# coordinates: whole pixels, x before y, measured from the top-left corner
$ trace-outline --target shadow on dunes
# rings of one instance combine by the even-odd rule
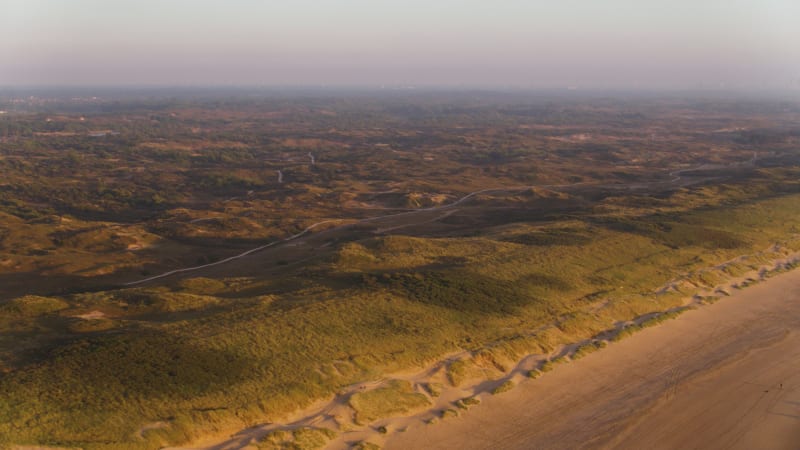
[[[368,285],[382,285],[392,291],[413,301],[429,305],[439,306],[465,313],[497,314],[504,315],[516,314],[518,308],[541,301],[530,293],[530,287],[543,284],[560,289],[566,289],[562,280],[544,275],[530,276],[516,283],[510,283],[482,275],[460,271],[417,271],[413,272],[385,273],[378,275],[364,275],[362,279]]]
[[[214,398],[223,394],[226,388],[244,380],[250,365],[246,358],[230,351],[203,347],[195,343],[186,343],[176,336],[148,331],[123,335],[111,333],[68,342],[41,355],[40,361],[21,370],[0,375],[0,434],[40,442],[76,442],[97,443],[131,435],[141,426],[141,417],[171,421],[183,411],[206,411],[216,405]],[[32,436],[26,430],[36,430]],[[140,410],[146,405],[147,411]]]

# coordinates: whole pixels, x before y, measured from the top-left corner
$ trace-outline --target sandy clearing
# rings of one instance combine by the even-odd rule
[[[434,426],[416,425],[404,432],[388,435],[385,444],[386,449],[437,448],[481,449],[495,448],[514,449],[573,449],[577,448],[666,449],[689,448],[718,449],[800,449],[800,271],[792,271],[733,294],[715,303],[684,314],[677,319],[643,331],[630,338],[557,369],[537,380],[525,381],[510,393],[485,398],[481,406]]]
[[[73,316],[74,317],[86,320],[90,320],[99,319],[106,317],[106,314],[102,312],[97,310],[94,310],[87,313]]]

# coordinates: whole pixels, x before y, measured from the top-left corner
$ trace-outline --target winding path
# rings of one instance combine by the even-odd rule
[[[132,286],[144,283],[169,276],[175,274],[188,272],[202,269],[219,265],[243,258],[251,254],[276,245],[293,240],[307,233],[318,226],[327,223],[339,221],[341,219],[331,219],[319,222],[311,225],[300,232],[283,239],[251,249],[241,253],[212,263],[196,266],[172,270],[167,272],[140,280],[124,283],[124,286]]]
[[[539,188],[555,190],[584,185],[589,186],[593,184],[586,182],[578,182],[566,184],[532,185],[511,187],[489,188],[483,189],[469,193],[451,203],[397,213],[364,218],[340,227],[350,226],[361,223],[367,223],[383,219],[447,209],[458,206],[479,194],[522,191],[530,189]],[[318,226],[326,223],[342,221],[347,219],[328,219],[311,225],[300,232],[283,239],[251,249],[241,253],[212,263],[172,270],[140,280],[124,283],[123,286],[134,286],[176,274],[194,271],[216,266],[240,259],[257,252],[299,238]],[[674,184],[680,181],[683,173],[702,168],[703,166],[667,172],[669,176],[674,178],[664,181],[656,181],[644,183],[612,184],[598,184],[592,186],[599,188],[623,188],[640,187],[644,185],[669,184]],[[754,158],[742,164],[753,164],[755,160],[755,154]],[[413,225],[409,224],[402,227]]]

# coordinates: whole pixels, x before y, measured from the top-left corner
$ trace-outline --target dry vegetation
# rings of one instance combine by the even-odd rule
[[[0,444],[51,445],[91,448],[152,448],[180,444],[266,422],[278,422],[318,400],[335,397],[349,386],[393,373],[427,366],[448,355],[459,354],[444,367],[442,383],[458,387],[478,378],[498,381],[491,390],[498,394],[514,387],[514,380],[499,381],[527,354],[545,355],[548,360],[527,374],[536,378],[564,361],[585,356],[609,342],[679,314],[694,294],[709,302],[725,294],[707,294],[729,279],[760,271],[763,278],[797,264],[773,265],[800,251],[800,199],[799,106],[793,103],[635,99],[617,100],[432,94],[413,97],[197,99],[61,104],[62,115],[32,107],[0,117],[0,434]],[[387,416],[412,414],[436,403],[444,385],[396,380],[346,396],[355,424],[367,425]],[[254,443],[260,448],[320,448],[346,428],[277,429]],[[211,263],[272,242],[276,244],[244,258],[135,285],[124,285],[165,271]],[[441,418],[454,417],[480,400],[468,395],[442,411]],[[288,242],[277,242],[323,219],[332,221]],[[115,132],[102,137],[88,135],[101,129]],[[487,189],[458,203],[466,194]]]

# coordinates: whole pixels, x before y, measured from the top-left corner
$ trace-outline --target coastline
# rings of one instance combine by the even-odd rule
[[[676,319],[656,327],[648,327],[661,322],[659,314],[640,316],[635,321],[622,322],[603,339],[603,349],[578,360],[579,343],[561,346],[549,354],[530,354],[499,371],[487,371],[484,377],[472,377],[456,386],[448,385],[447,368],[469,351],[446,355],[429,366],[390,374],[380,380],[369,380],[344,388],[332,398],[323,399],[274,423],[267,423],[241,430],[225,439],[209,437],[189,448],[220,449],[255,448],[254,444],[272,434],[304,429],[337,430],[325,448],[346,449],[360,443],[377,444],[386,448],[487,448],[499,445],[505,448],[528,448],[536,441],[536,448],[562,448],[601,447],[638,448],[624,443],[636,437],[635,424],[646,422],[651,413],[692,383],[743,358],[752,348],[784,349],[782,342],[789,342],[800,350],[800,322],[791,326],[797,333],[786,334],[784,326],[779,333],[752,332],[741,334],[759,314],[789,318],[800,314],[800,293],[792,304],[782,305],[779,295],[767,302],[742,300],[781,288],[790,278],[800,292],[800,270],[784,271],[800,260],[799,253],[784,253],[782,257],[738,277],[729,277],[723,284],[701,289],[698,285],[680,308],[660,313],[661,318],[671,318],[682,312]],[[348,401],[354,394],[379,388],[389,380],[407,380],[422,394],[433,383],[443,387],[438,395],[431,395],[431,406],[363,424],[354,419]],[[546,360],[573,361],[535,380],[527,376]],[[631,325],[640,325],[635,337],[618,342],[612,337]],[[656,357],[672,356],[655,374],[644,374]],[[683,275],[660,290],[684,291],[677,285],[685,282]],[[476,398],[482,404],[473,408],[456,405],[465,398]],[[513,389],[512,393],[492,394],[507,381]],[[749,257],[743,256],[708,269],[718,270]],[[557,424],[572,423],[560,436]],[[604,397],[616,393],[623,397],[611,399]],[[725,295],[719,302],[713,294]],[[648,336],[659,336],[654,342]]]
[[[747,448],[794,449],[800,442],[800,325],[800,271],[796,270],[775,276],[767,281],[737,292],[721,301],[690,311],[671,321],[642,331],[633,338],[624,340],[562,367],[538,380],[518,386],[513,395],[487,397],[481,406],[436,426],[420,427],[388,436],[384,444],[387,449],[414,448],[604,448]]]

